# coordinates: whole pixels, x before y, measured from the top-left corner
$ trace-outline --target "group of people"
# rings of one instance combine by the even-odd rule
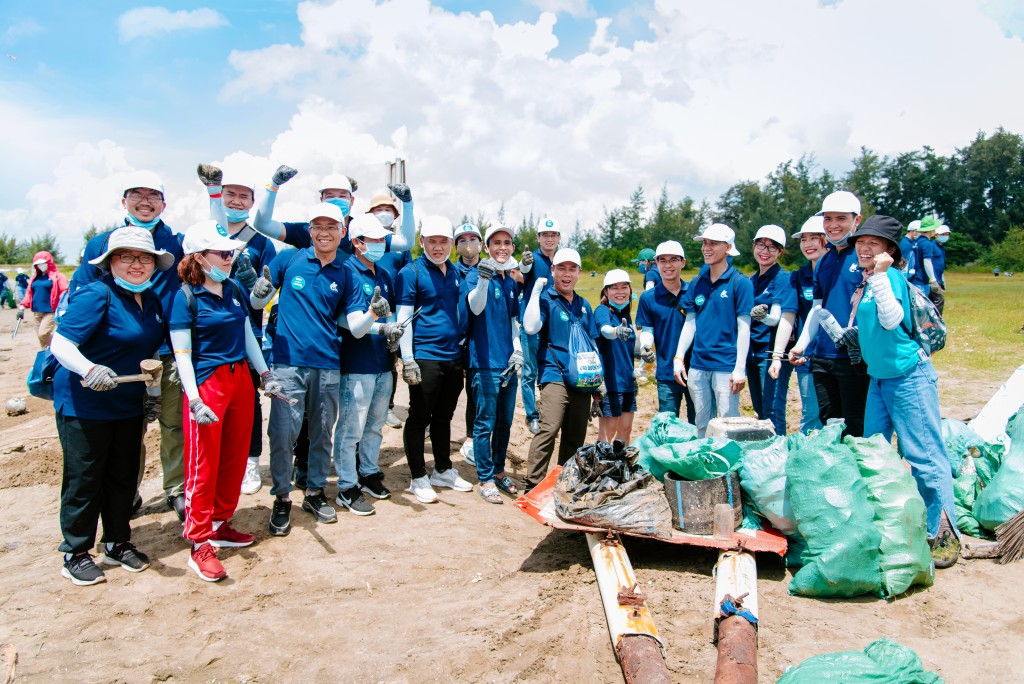
[[[762,226],[752,244],[759,271],[747,278],[730,264],[738,253],[732,228],[714,223],[698,235],[704,264],[690,284],[680,278],[687,259],[679,241],[665,241],[644,258],[649,284],[637,300],[625,270],[607,272],[596,308],[575,291],[582,264],[577,251],[560,247],[560,223],[546,216],[537,227],[538,248],[515,257],[515,232],[498,221],[485,231],[435,215],[422,218],[417,242],[412,193],[403,183],[371,198],[366,213],[352,213],[357,182],[339,173],[325,177],[303,223],[273,219],[277,192],[297,171],[283,165],[263,187],[242,170],[200,165],[197,172],[209,195],[210,216],[177,235],[163,222],[164,186],[155,174],[140,171],[123,184],[124,226],[92,238],[69,284],[43,252],[22,303],[39,317],[40,339],[61,365],[53,380],[56,421],[64,458],[60,517],[64,576],[80,586],[105,581],[90,553],[102,520],[102,563],[139,573],[150,561],[131,541],[130,516],[139,508],[145,423],[159,421],[164,494],[192,547],[188,565],[204,581],[226,577],[217,549],[251,545],[255,537],[230,524],[241,494],[259,491],[263,417],[258,389],[270,397],[271,536],[290,533],[293,486],[301,491],[301,508],[320,523],[335,523],[338,508],[364,517],[390,495],[378,460],[384,426],[398,422],[392,411],[399,367],[410,394],[402,441],[410,472],[409,492],[421,503],[438,502],[437,488],[473,492],[496,505],[545,478],[558,439],[561,465],[585,442],[588,421],[597,415],[600,439],[630,441],[636,404],[635,358],[655,363],[659,411],[681,412],[703,433],[712,415],[738,415],[737,395],[748,382],[756,413],[786,432],[785,396],[793,369],[799,378],[804,431],[841,416],[852,435],[896,432],[924,496],[938,563],[957,550],[951,482],[939,432],[935,372],[910,335],[907,280],[895,267],[902,257],[898,221],[877,215],[860,225],[860,203],[850,192],[833,193],[796,235],[808,263],[790,274],[777,265],[788,238],[780,226]],[[506,468],[510,431],[520,390],[532,439],[524,480],[517,485]],[[476,470],[476,488],[454,468],[450,447],[452,418],[462,392],[467,393],[467,451]],[[147,358],[162,362],[146,384],[129,381]],[[331,465],[338,476],[334,506],[326,494]],[[424,443],[430,438],[433,462],[428,472]]]

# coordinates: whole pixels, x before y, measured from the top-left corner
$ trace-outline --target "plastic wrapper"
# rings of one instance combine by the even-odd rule
[[[1010,439],[1009,447],[998,469],[978,495],[972,511],[973,515],[984,529],[993,530],[1024,509],[1024,417],[1024,407],[1008,422],[1007,433]],[[979,478],[983,477],[979,469]]]
[[[665,472],[671,472],[682,479],[691,481],[712,479],[721,477],[739,468],[743,451],[738,443],[724,438],[704,438],[681,443],[670,443],[650,448],[641,462],[660,480],[664,480]]]
[[[786,491],[786,465],[788,457],[787,438],[782,436],[762,441],[742,444],[743,456],[739,472],[742,489],[752,502],[759,514],[765,518],[774,528],[788,537],[797,534],[797,527],[789,497]]]

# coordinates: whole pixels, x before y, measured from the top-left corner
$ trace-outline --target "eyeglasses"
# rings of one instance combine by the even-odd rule
[[[655,264],[668,264],[681,263],[685,259],[678,257],[660,257],[655,260]]]
[[[778,245],[766,242],[758,242],[754,244],[754,249],[766,250],[774,253],[781,252],[781,249]]]
[[[149,254],[136,255],[125,253],[114,254],[121,264],[132,264],[136,261],[143,265],[150,265],[154,263],[155,257]]]
[[[207,250],[205,253],[209,255],[215,255],[219,256],[222,260],[231,260],[234,256],[234,252],[230,250]]]
[[[156,202],[162,202],[163,198],[162,194],[158,192],[145,193],[132,190],[126,194],[126,198],[131,201],[136,202],[146,200],[150,200]]]

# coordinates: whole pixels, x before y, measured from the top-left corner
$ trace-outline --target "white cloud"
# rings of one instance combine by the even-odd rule
[[[42,33],[43,29],[41,25],[35,20],[29,17],[13,18],[0,36],[0,44],[5,45],[12,45],[24,38],[30,38]]]
[[[127,42],[141,37],[154,36],[179,30],[198,29],[206,29],[229,25],[228,20],[219,12],[210,8],[200,8],[193,10],[170,11],[162,6],[132,8],[118,17],[118,29],[121,42]]]
[[[566,13],[572,16],[577,17],[587,16],[591,12],[587,0],[529,0],[530,4],[545,12],[558,13]]]

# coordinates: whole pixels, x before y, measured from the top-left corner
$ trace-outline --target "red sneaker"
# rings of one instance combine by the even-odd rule
[[[203,543],[197,548],[193,549],[188,563],[189,567],[193,569],[202,580],[209,582],[215,582],[227,576],[226,571],[217,557],[216,550],[210,543]]]
[[[245,547],[254,543],[255,539],[252,535],[240,532],[230,526],[230,521],[225,521],[214,532],[208,543],[217,548],[238,547]]]

